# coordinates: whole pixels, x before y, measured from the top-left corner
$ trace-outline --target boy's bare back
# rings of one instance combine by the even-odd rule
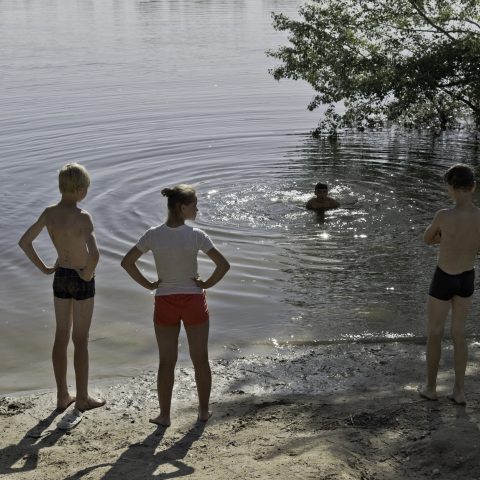
[[[81,420],[83,411],[99,407],[105,404],[105,400],[96,400],[88,395],[88,373],[89,367],[88,344],[88,335],[93,313],[95,290],[94,272],[99,258],[91,216],[76,205],[86,197],[90,181],[89,172],[81,165],[73,163],[64,166],[59,173],[59,187],[62,197],[58,204],[46,208],[35,222],[28,228],[19,241],[19,245],[35,266],[45,274],[54,274],[53,285],[56,325],[56,331],[52,354],[52,360],[57,388],[57,408],[63,412],[71,403],[75,402],[75,409],[70,413],[66,414],[58,424],[58,428],[65,430],[73,429]],[[54,266],[47,266],[36,252],[33,242],[45,227],[57,252],[57,260]],[[74,362],[77,392],[76,397],[70,395],[67,380],[67,348],[72,330],[74,335],[75,362]]]
[[[440,244],[438,262],[438,266],[445,272],[454,275],[473,269],[476,255],[480,248],[480,209],[474,205],[470,204],[463,207],[456,206],[450,209],[439,210],[436,215],[432,224],[433,228],[437,227],[436,232],[439,233]]]
[[[37,220],[25,233],[18,243],[31,261],[42,271],[47,274],[54,273],[58,267],[68,268],[76,271],[84,281],[89,281],[93,277],[99,254],[94,233],[93,223],[89,214],[76,206],[76,202],[67,202],[63,199],[56,205],[47,207]],[[33,242],[45,227],[46,227],[57,253],[57,261],[54,267],[47,267],[39,257],[33,246]]]
[[[424,242],[430,245],[439,243],[439,251],[437,265],[429,288],[427,304],[428,322],[428,333],[426,349],[427,383],[419,389],[420,396],[428,400],[437,400],[437,378],[441,355],[442,341],[446,320],[451,309],[451,334],[453,342],[455,379],[452,394],[447,397],[458,405],[466,404],[464,385],[465,375],[468,358],[468,348],[465,336],[465,322],[470,308],[475,287],[474,261],[480,246],[480,209],[473,204],[473,196],[476,186],[474,171],[468,166],[463,164],[456,164],[449,168],[443,177],[450,197],[456,203],[453,208],[440,210],[435,215],[433,220],[424,233]]]
[[[77,270],[82,269],[87,265],[88,254],[94,247],[94,233],[92,220],[89,214],[75,205],[63,205],[60,203],[46,209],[43,214],[46,228],[58,254],[58,266]]]

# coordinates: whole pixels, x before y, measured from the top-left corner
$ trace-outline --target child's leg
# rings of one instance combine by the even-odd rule
[[[199,413],[198,418],[202,421],[207,421],[210,415],[209,410],[209,401],[211,389],[211,373],[208,356],[208,346],[209,322],[207,321],[199,325],[191,325],[185,327],[188,339],[190,356],[195,370],[195,377],[199,400]]]
[[[99,407],[105,404],[105,400],[98,400],[91,398],[88,394],[89,355],[88,350],[88,340],[94,304],[94,297],[83,300],[73,300],[73,329],[72,338],[74,345],[74,363],[77,393],[76,398],[76,408],[81,411]]]
[[[472,297],[463,297],[455,296],[452,303],[452,321],[451,332],[454,348],[454,358],[455,382],[452,394],[450,398],[460,404],[465,404],[464,385],[464,380],[467,362],[468,353],[468,349],[464,330],[465,322],[471,303]]]
[[[160,410],[160,415],[154,418],[150,419],[150,422],[164,426],[170,426],[170,414],[172,393],[174,381],[174,372],[178,354],[178,338],[180,330],[180,322],[176,325],[162,325],[154,324],[156,337],[159,351],[159,366],[157,378],[157,387]]]
[[[429,296],[427,304],[428,316],[428,334],[426,351],[427,369],[427,385],[420,390],[420,394],[424,397],[433,400],[437,400],[436,389],[436,385],[438,369],[441,356],[441,345],[444,329],[445,322],[449,311],[451,302],[442,300]]]
[[[67,374],[67,349],[69,341],[72,324],[72,299],[65,299],[54,297],[54,303],[56,322],[55,338],[52,353],[52,360],[57,389],[57,409],[65,409],[75,399],[69,394],[66,376]]]

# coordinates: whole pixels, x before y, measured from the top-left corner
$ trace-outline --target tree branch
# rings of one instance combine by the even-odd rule
[[[470,19],[463,19],[455,17],[455,18],[450,19],[453,21],[463,22],[468,23],[474,26],[480,30],[480,24]],[[475,32],[470,32],[473,33],[477,33]]]
[[[407,0],[422,18],[429,24],[439,32],[443,34],[449,38],[451,40],[455,42],[456,38],[449,34],[449,32],[433,22],[426,14],[425,12],[421,10],[418,6],[416,2],[416,0]]]
[[[451,97],[456,99],[463,103],[469,107],[475,112],[480,112],[480,107],[477,106],[471,102],[471,101],[464,97],[460,95],[450,91],[446,88],[445,88],[440,85],[439,86],[440,90],[444,91],[446,93],[451,96]]]
[[[384,24],[385,27],[389,27],[395,30],[396,30],[409,33],[437,33],[437,30],[422,29],[410,28],[403,28],[396,25],[388,24]]]

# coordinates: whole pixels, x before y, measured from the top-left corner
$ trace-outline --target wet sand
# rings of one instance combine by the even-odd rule
[[[467,375],[467,407],[457,406],[446,398],[453,383],[451,347],[445,345],[439,380],[439,402],[420,400],[416,390],[424,375],[424,346],[401,343],[378,343],[286,348],[267,355],[213,361],[212,417],[208,423],[196,423],[195,387],[191,368],[178,368],[171,428],[157,428],[147,421],[158,413],[154,370],[119,384],[95,384],[92,392],[107,399],[107,407],[86,413],[82,422],[68,434],[55,428],[63,414],[54,413],[55,392],[38,392],[23,397],[0,397],[0,475],[13,480],[44,479],[166,479],[184,477],[199,479],[291,478],[359,480],[436,478],[441,479],[480,479],[480,461],[477,454],[480,443],[480,383],[479,374],[480,344],[470,344],[470,360]]]

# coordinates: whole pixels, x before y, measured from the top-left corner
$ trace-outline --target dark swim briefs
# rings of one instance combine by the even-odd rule
[[[95,280],[93,277],[89,282],[82,280],[75,270],[61,267],[55,271],[53,283],[53,290],[55,298],[68,299],[72,298],[76,300],[84,300],[95,296]]]
[[[466,298],[471,296],[474,291],[474,283],[475,273],[473,269],[459,274],[452,275],[446,273],[437,266],[429,290],[429,295],[438,299],[446,301],[451,300],[454,296],[458,296]]]

